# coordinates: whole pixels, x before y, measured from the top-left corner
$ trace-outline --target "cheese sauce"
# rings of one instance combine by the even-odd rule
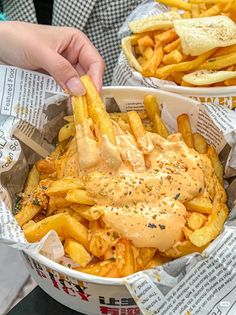
[[[121,237],[131,240],[136,247],[154,247],[160,251],[164,251],[170,248],[177,242],[183,239],[182,229],[186,222],[186,210],[183,203],[194,198],[205,190],[205,165],[204,160],[195,150],[188,148],[181,138],[180,134],[170,135],[166,140],[157,134],[147,133],[139,144],[130,133],[122,131],[119,126],[114,123],[114,128],[117,146],[112,145],[106,136],[101,136],[98,145],[100,153],[99,161],[94,167],[87,169],[79,168],[79,176],[83,175],[86,190],[97,204],[104,207],[104,214],[102,218],[105,223],[119,233]],[[83,146],[80,150],[86,150],[86,138]]]

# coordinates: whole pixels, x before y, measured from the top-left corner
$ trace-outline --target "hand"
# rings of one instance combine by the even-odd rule
[[[0,22],[0,37],[1,41],[0,50],[0,59],[5,63],[24,68],[33,70],[42,69],[52,75],[58,83],[63,89],[68,90],[74,95],[81,95],[86,92],[79,78],[80,75],[86,74],[90,75],[99,92],[102,86],[102,78],[105,67],[103,59],[85,34],[78,30],[73,28],[39,25],[21,22]]]

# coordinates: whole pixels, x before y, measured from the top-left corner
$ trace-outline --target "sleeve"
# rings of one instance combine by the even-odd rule
[[[6,16],[4,16],[6,15],[0,12],[0,21],[4,21],[7,20]]]

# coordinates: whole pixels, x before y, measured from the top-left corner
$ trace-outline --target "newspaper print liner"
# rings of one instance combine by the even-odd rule
[[[29,168],[38,157],[44,156],[52,150],[52,143],[62,122],[62,118],[65,114],[68,97],[49,76],[8,66],[0,66],[0,77],[5,79],[0,81],[1,113],[9,106],[9,98],[11,98],[9,116],[1,114],[0,119],[0,174],[1,178],[0,229],[0,240],[19,249],[33,254],[42,253],[48,258],[56,260],[64,254],[63,248],[54,232],[50,232],[39,244],[28,244],[25,239],[11,212],[13,208],[16,194],[22,190]],[[231,210],[230,217],[222,233],[205,251],[202,255],[194,254],[178,259],[159,267],[134,274],[124,279],[124,283],[143,314],[215,314],[219,310],[223,314],[235,314],[236,310],[235,300],[236,290],[236,278],[234,272],[236,265],[236,227],[235,188],[236,182],[234,181],[228,186],[229,202]],[[194,102],[177,106],[172,95],[172,101],[161,101],[162,111],[162,117],[168,127],[172,131],[176,130],[176,118],[179,114],[184,112],[189,114],[193,130],[202,133],[209,143],[214,143],[221,158],[225,161],[226,173],[231,178],[235,173],[236,116],[235,112],[223,107],[208,104],[204,105]],[[105,91],[104,100],[111,111],[139,110],[143,108],[142,97],[143,93],[142,89],[133,91],[126,87],[131,90],[129,98],[117,88]],[[37,87],[41,99],[34,107],[35,84],[40,81],[44,83]],[[27,86],[28,99],[19,101],[19,96],[24,93],[23,86]],[[31,115],[26,109],[31,101]],[[6,87],[9,81],[14,81],[14,87],[10,84]],[[30,76],[31,84],[27,81]],[[47,135],[50,129],[50,137]],[[50,85],[45,83],[50,81]]]
[[[203,88],[189,88],[177,86],[176,83],[170,81],[162,80],[152,77],[144,77],[138,72],[134,68],[130,67],[128,61],[123,52],[121,52],[114,70],[112,84],[116,86],[118,85],[125,86],[123,85],[132,86],[143,86],[155,88],[161,88],[167,91],[180,94],[195,99],[200,102],[219,105],[223,105],[231,109],[236,107],[236,97],[235,88],[233,87]],[[159,14],[164,13],[169,11],[169,8],[164,5],[151,0],[146,0],[135,9],[126,20],[120,29],[118,35],[121,38],[131,35],[128,25],[130,21],[140,19]]]

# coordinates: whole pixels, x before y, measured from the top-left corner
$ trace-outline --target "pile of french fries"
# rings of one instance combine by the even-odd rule
[[[159,15],[133,21],[128,24],[133,35],[123,38],[122,43],[122,49],[131,67],[135,68],[139,72],[146,77],[154,77],[160,79],[174,82],[178,85],[188,87],[207,87],[230,86],[236,85],[236,45],[213,49],[198,56],[192,56],[184,54],[181,44],[181,41],[174,28],[173,21],[177,19],[185,19],[202,18],[223,15],[229,17],[232,21],[236,22],[236,5],[235,1],[225,0],[190,0],[186,1],[180,0],[157,0],[155,1],[167,5],[170,9],[169,13],[165,13],[162,17]]]
[[[152,133],[156,134],[168,140],[169,132],[161,118],[161,112],[156,99],[153,95],[146,95],[144,101],[145,111],[141,112],[113,113],[108,114],[103,103],[92,82],[88,76],[80,77],[87,91],[87,95],[72,99],[73,115],[65,117],[67,122],[59,133],[59,142],[55,149],[46,159],[40,160],[34,165],[30,172],[18,207],[19,211],[15,216],[18,223],[22,228],[26,239],[30,242],[38,242],[51,230],[55,230],[64,246],[65,254],[74,261],[73,268],[86,273],[106,277],[123,277],[138,271],[156,266],[178,257],[194,252],[201,252],[221,231],[228,214],[226,203],[226,196],[223,186],[223,169],[214,147],[207,144],[206,140],[199,134],[192,131],[188,116],[184,114],[180,115],[177,120],[178,130],[182,135],[183,146],[202,157],[207,165],[205,177],[205,192],[200,192],[190,200],[183,203],[187,210],[186,223],[183,229],[182,241],[176,243],[166,251],[160,252],[155,248],[147,247],[141,248],[133,245],[131,241],[122,237],[118,232],[105,224],[103,217],[106,210],[104,206],[96,204],[96,200],[86,189],[83,176],[78,173],[77,165],[84,153],[79,150],[81,143],[81,127],[92,142],[85,147],[86,155],[86,175],[93,169],[93,156],[88,155],[94,142],[99,143],[101,135],[105,135],[114,146],[118,148],[117,141],[114,131],[114,126],[118,124],[123,133],[131,136],[138,149],[142,150],[140,141],[141,137]],[[144,173],[149,167],[147,158]]]

